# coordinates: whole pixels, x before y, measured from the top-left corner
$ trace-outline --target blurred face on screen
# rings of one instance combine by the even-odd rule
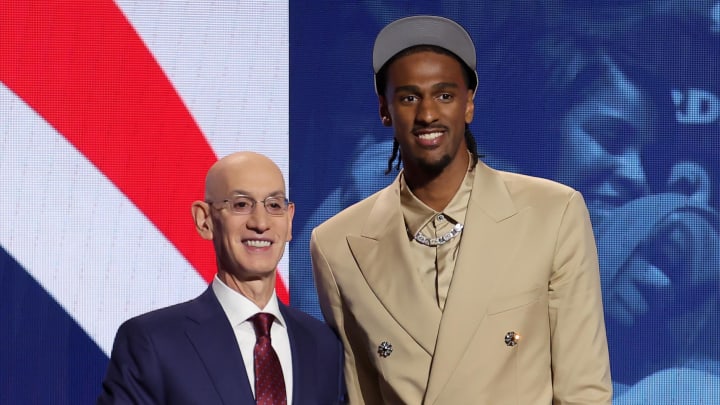
[[[262,155],[248,152],[241,152],[226,157],[217,162],[209,171],[206,181],[206,202],[196,202],[193,208],[200,233],[204,238],[212,240],[215,247],[219,276],[229,275],[240,281],[274,278],[276,267],[282,257],[286,244],[291,238],[291,223],[294,212],[294,204],[285,204],[285,185],[281,171],[271,160]]]
[[[597,90],[582,102],[572,107],[564,118],[562,125],[562,145],[560,154],[558,180],[577,188],[583,193],[592,216],[600,222],[616,208],[647,193],[648,187],[646,173],[641,160],[642,147],[649,141],[650,116],[648,103],[640,89],[636,86],[612,63],[608,62],[606,76]]]
[[[381,115],[389,117],[394,128],[394,135],[399,144],[405,170],[410,173],[438,174],[452,164],[468,166],[467,148],[464,137],[465,125],[472,121],[474,109],[472,98],[472,90],[468,88],[461,63],[452,56],[430,51],[422,51],[399,57],[389,65],[387,73],[387,87],[384,95],[380,97],[380,107]]]

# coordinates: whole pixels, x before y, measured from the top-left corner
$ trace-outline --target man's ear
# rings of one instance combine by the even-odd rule
[[[286,237],[286,242],[288,242],[292,240],[292,223],[294,215],[295,209],[295,204],[291,202],[288,207],[287,216],[288,225],[288,229]]]
[[[472,121],[474,116],[474,91],[470,89],[468,90],[467,101],[468,99],[465,114],[465,123],[469,125]]]
[[[209,204],[203,201],[195,201],[192,205],[191,210],[196,229],[200,236],[204,239],[209,240],[213,240],[213,227],[212,218],[210,212],[210,208]]]
[[[392,121],[387,102],[384,96],[378,96],[379,104],[379,111],[381,119],[383,126],[390,127],[392,126]]]

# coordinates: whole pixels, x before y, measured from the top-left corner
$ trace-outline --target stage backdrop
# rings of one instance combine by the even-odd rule
[[[255,150],[271,156],[289,176],[290,196],[297,204],[294,238],[280,268],[280,293],[284,298],[289,284],[290,303],[319,317],[308,252],[309,231],[322,220],[392,181],[396,174],[382,175],[391,150],[392,131],[380,125],[370,63],[373,37],[389,21],[412,14],[431,13],[454,18],[466,27],[477,44],[480,81],[472,130],[488,165],[559,180],[580,190],[589,204],[599,249],[616,403],[678,404],[720,403],[720,342],[718,209],[720,110],[720,85],[717,73],[720,54],[720,2],[713,0],[580,0],[292,2],[220,1],[8,1],[0,3],[0,300],[0,404],[90,404],[98,394],[116,327],[131,316],[194,297],[204,289],[215,271],[210,244],[197,236],[189,215],[190,202],[203,196],[203,174],[217,158],[238,150]]]

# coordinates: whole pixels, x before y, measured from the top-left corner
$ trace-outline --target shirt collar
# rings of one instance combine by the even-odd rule
[[[399,175],[400,187],[400,194],[401,204],[406,225],[408,232],[411,237],[428,225],[439,213],[426,205],[413,194],[405,181],[403,173]],[[457,222],[463,223],[473,186],[476,171],[471,168],[472,158],[462,183],[460,187],[449,203],[442,212],[443,215]]]
[[[234,327],[246,321],[257,313],[264,312],[274,315],[281,326],[285,328],[285,322],[280,310],[277,297],[274,290],[265,308],[260,308],[252,301],[243,295],[227,286],[216,274],[212,283],[212,288],[232,326]]]
[[[414,235],[429,223],[437,213],[436,211],[429,207],[416,197],[410,190],[404,178],[404,174],[401,172],[400,179],[400,199],[406,226],[410,235]]]

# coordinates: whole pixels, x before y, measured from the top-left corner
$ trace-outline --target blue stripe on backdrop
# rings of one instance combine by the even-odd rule
[[[0,404],[93,404],[98,395],[108,360],[102,351],[78,325],[36,281],[5,250],[0,248],[0,343]]]

